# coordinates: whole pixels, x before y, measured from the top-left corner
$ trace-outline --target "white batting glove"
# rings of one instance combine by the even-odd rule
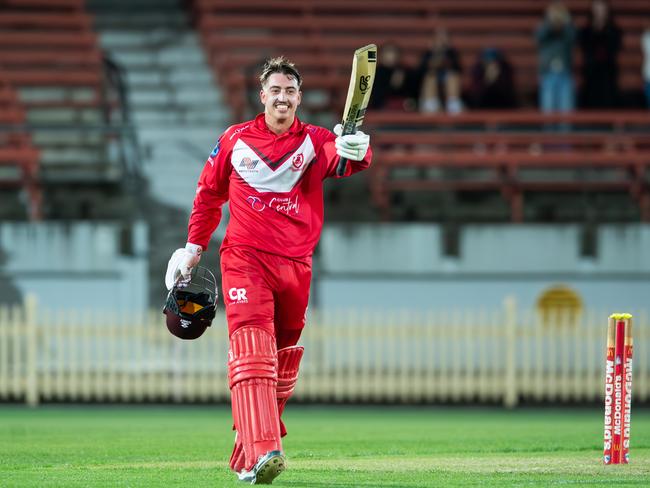
[[[334,133],[338,136],[335,140],[335,145],[338,155],[347,159],[355,161],[362,161],[368,151],[370,136],[361,131],[358,131],[354,134],[342,136],[342,124],[337,124],[334,128]]]
[[[170,290],[176,285],[183,287],[188,285],[191,279],[191,274],[194,267],[199,263],[201,256],[203,250],[201,246],[191,243],[187,243],[185,247],[176,250],[172,255],[169,261],[165,277],[165,283],[168,290]]]

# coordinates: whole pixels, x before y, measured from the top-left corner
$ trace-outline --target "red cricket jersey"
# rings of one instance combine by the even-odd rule
[[[295,259],[310,257],[319,239],[323,222],[323,179],[334,176],[339,158],[334,144],[335,134],[325,128],[303,123],[296,117],[289,131],[277,136],[266,126],[264,114],[260,114],[254,120],[229,127],[221,137],[207,161],[199,180],[189,224],[188,242],[200,245],[206,250],[210,237],[220,222],[222,205],[229,199],[231,217],[221,249],[236,246],[247,246],[263,251]],[[349,161],[345,177],[370,166],[372,154],[370,148],[362,161]]]

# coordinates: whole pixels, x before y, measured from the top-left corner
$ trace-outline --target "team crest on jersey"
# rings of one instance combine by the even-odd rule
[[[295,172],[296,171],[300,170],[304,163],[304,157],[302,153],[298,154],[294,155],[292,159],[292,168]]]
[[[259,158],[254,160],[249,157],[243,157],[239,165],[240,170],[254,171],[259,162]]]

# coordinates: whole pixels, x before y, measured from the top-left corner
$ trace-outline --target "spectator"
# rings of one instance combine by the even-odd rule
[[[412,71],[403,65],[399,47],[393,43],[389,43],[382,46],[374,84],[374,91],[371,97],[371,108],[382,109],[415,110],[416,106],[416,90],[413,89],[413,75]]]
[[[442,110],[444,101],[447,112],[454,114],[461,112],[463,108],[461,97],[461,68],[457,50],[451,46],[447,32],[444,28],[438,28],[433,41],[431,49],[424,54],[419,68],[420,112],[436,113]]]
[[[516,106],[516,100],[512,67],[500,50],[493,48],[485,48],[472,68],[471,93],[471,100],[475,107],[491,109],[512,108]]]
[[[644,32],[642,36],[642,40],[641,42],[644,55],[643,72],[644,87],[647,105],[650,109],[650,26],[648,26]]]
[[[569,11],[561,1],[554,1],[547,6],[545,18],[536,31],[536,39],[538,47],[538,55],[540,83],[539,98],[540,107],[544,112],[555,111],[572,111],[575,107],[575,97],[573,71],[573,47],[576,35]]]
[[[582,105],[586,108],[613,108],[619,106],[618,67],[618,57],[621,47],[622,34],[614,19],[607,0],[592,0],[587,23],[580,32],[579,41],[583,59],[582,72]]]

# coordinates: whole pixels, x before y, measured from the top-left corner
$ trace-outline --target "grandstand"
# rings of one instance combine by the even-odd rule
[[[647,132],[650,125],[648,114],[643,112],[579,113],[543,116],[531,111],[507,112],[497,113],[468,113],[452,116],[425,116],[418,114],[377,113],[369,116],[367,125],[374,130],[376,146],[382,148],[370,184],[374,202],[385,220],[394,220],[410,205],[418,219],[431,220],[445,219],[444,211],[457,220],[565,221],[587,221],[594,218],[603,221],[650,220],[650,205],[647,178],[650,161],[650,148]],[[447,191],[461,194],[473,193],[484,202],[495,196],[496,203],[483,209],[468,207],[458,200],[453,208],[441,209],[433,194]],[[428,193],[430,205],[418,205],[413,193]],[[543,200],[544,194],[554,195],[555,205]],[[558,132],[556,126],[568,123],[572,129]]]
[[[380,46],[391,41],[403,49],[406,64],[416,66],[422,53],[430,46],[435,28],[442,26],[448,30],[465,66],[469,67],[486,46],[497,48],[508,54],[515,68],[519,92],[526,103],[534,102],[537,82],[537,57],[533,33],[542,16],[547,2],[543,0],[526,1],[506,0],[483,2],[473,0],[443,1],[408,0],[399,2],[362,0],[357,2],[308,0],[304,2],[265,1],[241,2],[230,0],[196,0],[193,4],[198,25],[218,77],[223,85],[240,94],[230,99],[235,115],[240,118],[247,108],[241,92],[255,83],[252,69],[267,55],[281,53],[296,61],[304,72],[307,86],[321,90],[331,106],[338,108],[342,105],[349,73],[349,54],[355,47],[373,42]],[[648,7],[644,1],[613,1],[618,21],[625,33],[621,58],[621,87],[633,93],[641,90],[640,68],[642,57],[639,39],[645,23]],[[567,1],[578,25],[584,22],[589,4],[587,0]]]
[[[191,184],[179,190],[174,165],[164,166],[164,160],[200,161],[222,128],[256,112],[256,70],[266,57],[283,53],[298,64],[305,76],[304,119],[330,126],[338,120],[349,75],[350,51],[366,42],[392,42],[402,47],[407,65],[415,66],[437,27],[444,26],[450,33],[464,66],[469,66],[486,45],[505,51],[513,65],[521,109],[510,115],[474,111],[452,119],[414,113],[369,113],[368,126],[380,151],[368,179],[329,189],[333,218],[358,220],[571,221],[600,218],[610,221],[649,219],[647,188],[648,147],[642,135],[648,129],[647,112],[626,111],[613,113],[572,114],[561,119],[539,115],[533,106],[537,89],[536,50],[532,34],[547,2],[503,0],[494,2],[409,0],[400,2],[362,0],[358,2],[197,0],[189,2],[113,2],[73,0],[5,0],[0,15],[0,75],[4,133],[1,162],[15,174],[3,178],[3,187],[22,187],[28,198],[23,215],[35,218],[105,217],[133,212],[130,206],[112,204],[125,191],[123,183],[145,171],[154,194],[163,199],[179,195],[170,205],[180,206],[191,198]],[[642,90],[640,36],[649,9],[645,1],[612,1],[624,37],[620,63],[620,84],[628,104],[635,104]],[[361,207],[348,199],[372,196],[373,210],[350,215],[344,206]],[[577,25],[583,22],[590,3],[585,0],[568,1]],[[568,123],[571,130],[559,136],[548,131],[549,123]],[[571,194],[576,195],[580,208],[594,206],[598,211],[571,212]],[[561,193],[561,208],[549,208],[548,194]],[[203,47],[191,39],[193,22]],[[187,128],[174,145],[169,143],[183,126]],[[198,175],[199,164],[192,165],[191,181]]]
[[[365,124],[377,151],[373,168],[364,175],[326,186],[328,220],[344,222],[413,221],[442,223],[449,229],[470,222],[573,222],[582,223],[647,221],[650,217],[648,182],[650,116],[637,103],[642,89],[640,36],[650,9],[645,1],[612,1],[624,38],[620,61],[620,82],[626,106],[619,111],[542,115],[536,109],[537,61],[533,32],[544,11],[545,1],[498,0],[493,2],[404,0],[400,2],[361,0],[357,2],[195,0],[133,1],[81,0],[3,0],[0,14],[0,156],[1,216],[9,220],[146,219],[151,225],[151,278],[153,282],[168,253],[183,238],[184,224],[196,181],[206,155],[224,128],[258,112],[256,71],[267,56],[284,54],[297,63],[306,79],[301,118],[330,127],[339,119],[348,80],[352,50],[371,41],[381,46],[389,41],[401,46],[406,64],[415,67],[439,25],[447,28],[466,68],[486,45],[505,51],[513,66],[520,108],[508,111],[467,111],[459,116],[425,115],[416,112],[370,111]],[[583,23],[590,3],[586,0],[569,0],[568,5],[578,26]],[[152,300],[164,292],[159,284],[151,287]]]
[[[422,53],[430,46],[435,28],[446,27],[465,67],[469,67],[487,45],[506,53],[514,68],[518,99],[525,112],[512,115],[477,113],[450,119],[443,116],[425,116],[414,113],[369,113],[368,127],[380,149],[366,189],[344,184],[328,193],[335,204],[342,198],[357,210],[370,191],[376,212],[374,218],[386,220],[455,221],[520,221],[647,220],[650,216],[648,209],[647,182],[648,149],[644,136],[650,126],[647,111],[615,113],[616,124],[610,124],[613,113],[576,114],[559,120],[557,116],[546,117],[536,112],[537,56],[533,32],[542,17],[547,1],[500,0],[495,2],[406,0],[401,2],[377,1],[238,2],[233,0],[196,0],[193,4],[197,24],[219,83],[232,95],[228,99],[236,119],[252,115],[257,88],[256,71],[265,56],[284,54],[297,63],[304,74],[306,98],[302,105],[307,118],[333,123],[342,109],[349,75],[350,54],[355,47],[372,42],[380,47],[388,41],[402,47],[405,65],[416,66]],[[613,7],[624,34],[620,60],[620,84],[626,105],[638,106],[642,90],[640,37],[650,8],[645,1],[613,1]],[[588,0],[567,1],[578,27],[584,23],[589,5]],[[556,135],[547,131],[551,122],[572,123],[570,134]],[[333,205],[333,217],[340,219],[356,218]],[[353,205],[348,199],[361,196]],[[535,173],[532,182],[526,173]],[[582,62],[578,55],[576,70]]]
[[[116,94],[93,28],[93,18],[86,10],[84,0],[8,0],[2,2],[0,13],[0,82],[11,87],[2,93],[14,93],[14,118],[3,117],[2,126],[5,132],[21,135],[24,157],[34,162],[23,163],[24,168],[30,168],[31,176],[23,178],[23,187],[30,196],[27,213],[32,218],[106,218],[129,214],[133,205],[117,203],[125,196],[123,184],[126,179],[137,176],[137,162],[126,152],[134,143],[130,138],[120,115],[123,101]],[[38,149],[36,158],[30,145]]]

